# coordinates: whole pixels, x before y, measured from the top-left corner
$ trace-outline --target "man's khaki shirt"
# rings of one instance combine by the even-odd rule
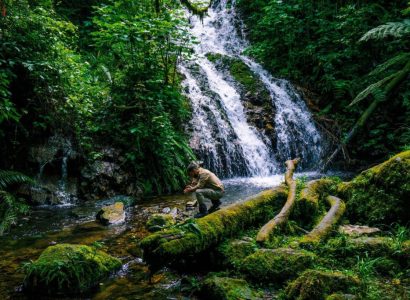
[[[208,170],[203,168],[199,168],[199,174],[195,177],[193,179],[191,183],[192,188],[197,189],[201,189],[208,188],[219,191],[224,191],[224,187],[222,183],[218,177],[215,174]]]

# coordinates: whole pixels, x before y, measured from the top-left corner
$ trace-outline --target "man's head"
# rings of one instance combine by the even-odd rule
[[[195,162],[192,162],[188,165],[187,170],[187,171],[190,177],[194,177],[194,176],[198,175],[200,166],[199,165],[199,164]]]

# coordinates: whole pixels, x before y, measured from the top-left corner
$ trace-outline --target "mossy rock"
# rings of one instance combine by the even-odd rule
[[[202,18],[205,14],[210,6],[212,2],[211,0],[181,0],[181,1],[189,11],[190,11],[194,14],[199,16]]]
[[[149,231],[154,232],[173,225],[175,224],[175,221],[172,215],[168,214],[153,214],[148,220],[146,224],[146,227]]]
[[[253,290],[249,285],[244,279],[240,279],[225,277],[210,276],[204,280],[200,293],[203,299],[218,300],[239,300],[246,299],[250,300],[263,299],[263,293]]]
[[[244,258],[254,253],[258,248],[256,244],[249,241],[239,240],[230,240],[221,244],[218,248],[218,252],[221,254],[223,262],[227,264],[230,268],[238,268],[241,264]]]
[[[23,266],[26,276],[24,282],[24,286],[26,290],[32,293],[47,294],[71,294],[82,293],[99,284],[100,281],[108,277],[110,273],[122,266],[121,261],[103,252],[88,246],[82,245],[61,244],[52,246],[44,250],[38,259],[34,262],[28,263]]]
[[[104,225],[118,224],[123,222],[125,221],[125,217],[124,204],[121,202],[117,202],[112,205],[106,206],[104,207],[97,213],[96,218],[99,221]]]
[[[310,252],[302,250],[298,250],[287,248],[279,248],[277,249],[261,249],[245,258],[239,268],[248,277],[256,281],[260,281],[272,283],[276,281],[283,281],[295,276],[300,272],[310,267],[315,259],[315,255]]]
[[[393,157],[387,161],[363,172],[351,181],[346,183],[339,184],[338,189],[338,193],[342,199],[346,201],[347,205],[347,217],[352,221],[370,225],[379,224],[384,224],[389,225],[394,222],[405,224],[410,218],[410,151],[405,151]]]
[[[326,297],[336,292],[345,292],[359,285],[359,280],[355,277],[346,275],[340,272],[330,271],[306,270],[295,280],[290,283],[289,284],[286,289],[286,299],[309,300],[313,299],[317,300],[326,299]]]
[[[335,293],[331,295],[327,297],[326,296],[326,300],[354,300],[358,298],[354,295],[350,294],[348,294]]]
[[[262,224],[271,219],[282,206],[286,200],[287,195],[285,187],[281,186],[273,189],[262,192],[245,200],[245,201],[232,204],[202,218],[179,225],[175,228],[167,229],[163,231],[154,233],[148,236],[141,241],[140,245],[144,252],[144,258],[152,267],[187,259],[191,256],[196,256],[200,253],[221,242],[226,238],[237,235],[241,230]]]

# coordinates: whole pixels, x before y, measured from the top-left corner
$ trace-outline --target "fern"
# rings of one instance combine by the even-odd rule
[[[33,184],[34,182],[31,178],[23,174],[14,171],[10,171],[0,170],[0,236],[12,225],[16,223],[18,216],[27,212],[28,210],[28,205],[22,201],[18,199],[11,193],[7,189],[10,185],[15,184],[20,184],[24,183]]]
[[[33,179],[25,175],[18,172],[12,171],[0,170],[0,190],[4,190],[5,189],[10,185],[15,184],[19,184],[28,183],[30,184],[34,183]]]
[[[371,94],[377,99],[382,100],[385,96],[384,92],[381,88],[384,84],[391,80],[395,77],[399,75],[401,71],[400,71],[382,79],[377,82],[370,85],[358,94],[355,98],[349,105],[350,106],[351,106],[361,101],[367,97]]]
[[[400,53],[392,58],[381,64],[376,67],[369,75],[372,76],[378,75],[382,73],[392,66],[400,64],[405,64],[410,58],[410,53],[408,52],[406,53]]]
[[[384,38],[388,36],[392,36],[398,38],[399,38],[406,35],[410,33],[410,19],[406,19],[401,22],[390,22],[372,29],[362,36],[360,40],[358,41],[367,41],[371,39],[375,39],[379,40]]]

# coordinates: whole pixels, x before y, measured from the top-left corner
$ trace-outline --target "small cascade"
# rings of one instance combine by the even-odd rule
[[[267,176],[281,172],[281,162],[298,156],[302,158],[302,169],[308,169],[319,161],[322,155],[322,139],[303,100],[296,92],[289,82],[274,78],[258,64],[242,53],[247,46],[247,41],[238,34],[242,29],[241,24],[235,13],[235,1],[220,0],[215,2],[208,12],[207,16],[201,20],[195,16],[190,16],[191,34],[197,39],[198,43],[194,48],[196,59],[192,62],[185,62],[180,67],[180,71],[185,77],[183,84],[186,94],[190,99],[192,104],[191,137],[191,146],[203,161],[206,167],[225,177],[246,176]],[[276,113],[272,116],[275,126],[275,138],[273,142],[259,130],[247,121],[246,112],[239,88],[234,82],[226,77],[206,55],[214,53],[238,59],[244,63],[260,80],[269,92]],[[231,2],[231,7],[227,8],[227,2]]]

